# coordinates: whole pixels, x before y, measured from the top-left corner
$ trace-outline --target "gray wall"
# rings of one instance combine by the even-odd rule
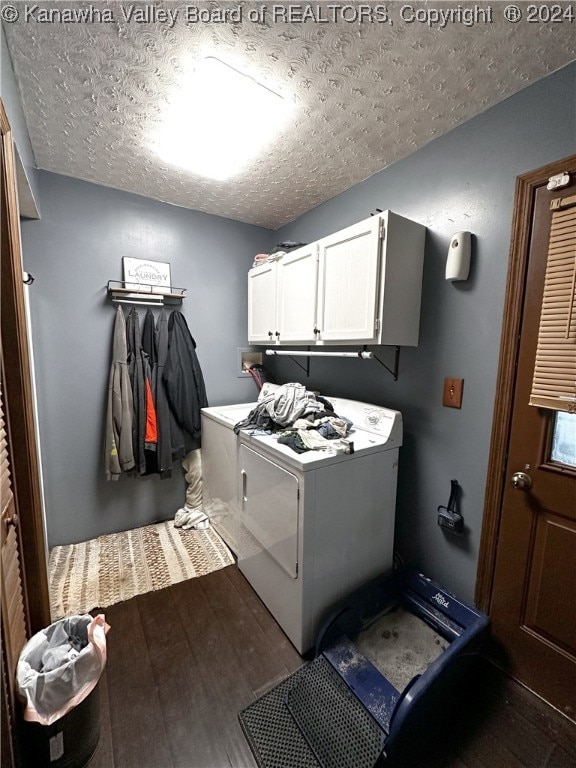
[[[290,238],[309,242],[365,218],[376,208],[389,209],[427,225],[420,342],[418,349],[402,348],[399,380],[395,383],[377,362],[333,359],[312,360],[309,380],[290,360],[277,358],[270,366],[280,380],[299,380],[326,393],[372,402],[402,410],[405,424],[404,446],[400,458],[396,547],[404,559],[468,600],[474,593],[502,318],[516,176],[574,153],[576,134],[575,107],[576,65],[572,65],[525,90],[307,214],[275,233],[275,242]],[[452,233],[464,229],[473,232],[473,264],[470,281],[451,284],[444,281],[445,258]],[[461,509],[466,523],[466,534],[459,539],[437,528],[436,508],[447,503],[452,478],[462,485]],[[444,376],[465,378],[462,410],[442,407],[442,390]],[[381,348],[382,357],[392,358],[391,351]]]
[[[106,482],[103,469],[103,431],[115,307],[107,301],[105,287],[108,279],[122,279],[122,256],[170,261],[173,284],[188,288],[188,298],[181,305],[196,343],[211,405],[255,399],[257,391],[253,380],[236,378],[237,347],[246,346],[246,275],[254,254],[265,249],[270,233],[264,229],[156,202],[134,195],[41,171],[39,172],[42,220],[22,222],[24,267],[37,278],[31,290],[32,315],[49,546],[74,542],[172,517],[184,500],[184,483],[178,466],[172,479],[122,477],[118,482]],[[146,308],[140,308],[141,322]]]

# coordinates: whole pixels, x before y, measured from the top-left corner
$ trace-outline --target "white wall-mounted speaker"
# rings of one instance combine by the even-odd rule
[[[471,233],[467,231],[463,231],[454,234],[451,239],[447,257],[445,277],[446,281],[460,281],[468,279],[470,269],[471,253]]]

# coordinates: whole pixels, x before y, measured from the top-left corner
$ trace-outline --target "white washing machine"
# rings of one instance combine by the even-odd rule
[[[211,523],[233,552],[238,555],[240,545],[241,529],[239,518],[237,490],[237,463],[238,439],[233,430],[234,425],[246,417],[257,403],[207,407],[201,410],[202,431],[203,508]]]
[[[203,462],[207,510],[216,527],[237,555],[239,567],[299,652],[303,653],[311,648],[325,612],[341,597],[372,578],[392,569],[398,454],[402,441],[402,420],[399,412],[364,403],[329,397],[338,415],[348,417],[354,423],[350,436],[355,452],[347,454],[335,449],[298,454],[271,436],[252,435],[244,430],[237,437],[231,428],[255,405],[233,406],[223,414],[223,408],[203,410]]]

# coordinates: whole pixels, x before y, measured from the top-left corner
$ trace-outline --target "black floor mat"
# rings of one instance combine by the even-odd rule
[[[260,768],[321,768],[313,753],[286,706],[286,697],[289,691],[307,671],[307,664],[252,703],[239,713],[239,719],[245,735]]]
[[[307,671],[289,691],[287,697],[287,706],[323,768],[372,768],[384,748],[385,734],[340,676],[324,658],[320,657],[308,667]]]
[[[242,727],[259,766],[263,768],[372,768],[382,749],[385,735],[327,661],[322,656],[305,666],[243,710],[239,716]]]

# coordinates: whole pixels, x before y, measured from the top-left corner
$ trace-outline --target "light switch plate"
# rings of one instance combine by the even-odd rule
[[[461,408],[462,404],[463,386],[465,380],[462,379],[446,377],[444,380],[443,399],[443,405],[447,407]]]

